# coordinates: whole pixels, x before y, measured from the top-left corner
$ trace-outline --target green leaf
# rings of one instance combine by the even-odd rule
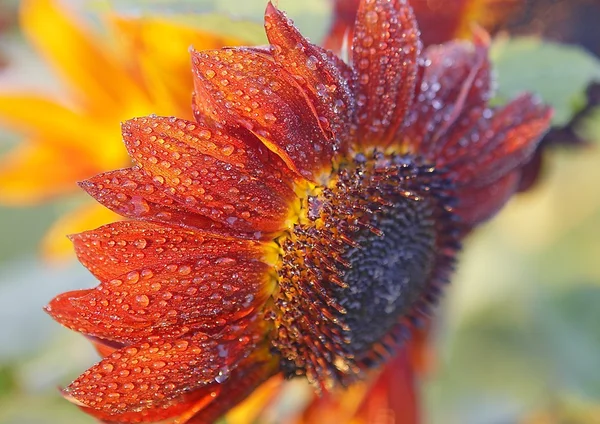
[[[491,56],[497,74],[499,89],[493,103],[498,104],[506,103],[517,95],[526,91],[539,94],[543,100],[553,106],[555,111],[553,126],[564,126],[569,122],[574,114],[585,106],[585,88],[593,81],[600,81],[600,61],[592,55],[581,48],[574,46],[545,41],[532,37],[523,37],[507,38],[497,38],[492,45]]]

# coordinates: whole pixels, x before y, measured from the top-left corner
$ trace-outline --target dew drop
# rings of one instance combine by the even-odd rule
[[[148,306],[149,304],[149,300],[148,296],[144,295],[137,295],[135,298],[135,299],[139,306],[144,307]]]

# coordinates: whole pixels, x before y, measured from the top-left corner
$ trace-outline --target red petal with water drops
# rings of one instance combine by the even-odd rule
[[[226,381],[221,386],[221,395],[218,395],[215,400],[201,410],[194,414],[186,414],[186,417],[180,417],[179,423],[184,424],[207,424],[215,422],[233,407],[237,405],[250,394],[262,383],[279,371],[279,359],[271,353],[269,344],[263,343],[259,348],[255,349],[249,357],[243,360]]]
[[[489,119],[481,120],[474,129],[468,139],[477,140],[477,144],[463,149],[462,154],[447,165],[456,184],[461,202],[457,209],[461,214],[468,225],[473,225],[490,218],[510,197],[517,190],[521,172],[520,167],[527,163],[535,152],[539,141],[549,127],[553,111],[529,95],[523,95],[497,111]],[[486,198],[493,195],[495,198]]]
[[[198,214],[239,231],[250,231],[275,232],[281,230],[288,215],[291,202],[295,197],[293,191],[281,180],[282,172],[274,174],[274,170],[267,168],[248,154],[250,147],[224,134],[209,130],[198,124],[175,118],[149,117],[130,120],[123,124],[123,137],[129,153],[158,188],[175,201]]]
[[[353,105],[353,96],[344,75],[352,71],[343,61],[332,61],[323,49],[310,43],[284,14],[269,2],[265,14],[265,26],[267,37],[272,47],[273,56],[276,62],[286,69],[300,84],[310,98],[319,117],[321,127],[325,132],[332,131],[336,139],[338,145],[346,142],[349,130],[349,122],[352,115]],[[346,149],[342,144],[342,151]]]
[[[178,405],[186,394],[205,387],[216,386],[226,381],[232,372],[264,336],[262,320],[258,319],[246,327],[230,328],[224,333],[208,336],[200,332],[170,341],[161,340],[129,346],[113,353],[85,372],[64,390],[65,396],[77,403],[98,411],[102,418],[120,422],[139,422],[138,415],[150,410],[155,410],[160,407],[169,410],[168,415],[173,416],[183,412]]]
[[[192,51],[195,91],[195,113],[202,119],[208,117],[221,126],[246,128],[262,140],[268,148],[278,154],[293,171],[305,178],[314,180],[320,172],[330,171],[334,142],[330,131],[324,132],[320,125],[319,116],[308,96],[296,79],[276,62],[271,55],[248,49],[224,49],[226,50],[200,52]]]
[[[165,240],[165,258],[159,263],[144,264],[141,268],[130,267],[129,271],[110,280],[106,280],[95,289],[74,291],[61,294],[51,301],[47,308],[48,313],[64,326],[88,335],[112,341],[130,343],[157,338],[171,339],[192,331],[215,332],[257,310],[272,293],[270,267],[256,258],[256,254],[243,247],[236,249],[235,242],[220,250],[215,248],[215,243],[227,243],[227,240],[209,240],[207,250],[193,246],[195,239],[201,246],[203,237],[173,230],[168,240],[166,235],[147,236],[148,250],[157,248],[157,239]],[[176,256],[175,249],[185,252],[185,258],[169,261],[168,256]],[[179,238],[185,241],[175,243]],[[170,252],[166,250],[175,244]]]
[[[408,117],[406,125],[399,133],[409,151],[421,155],[441,167],[454,156],[460,154],[456,151],[462,147],[465,137],[483,116],[491,93],[490,63],[487,52],[487,43],[484,38],[479,38],[475,45],[465,42],[453,42],[438,46],[429,47],[424,53],[424,63],[429,64],[422,70],[414,101],[414,106]]]
[[[421,48],[417,26],[412,10],[406,1],[399,0],[381,1],[362,2],[358,11],[352,47],[352,58],[355,75],[358,131],[357,136],[358,142],[362,144],[384,146],[391,142],[397,130],[403,123],[413,98],[417,72],[417,61]]]
[[[100,280],[105,282],[131,271],[160,264],[176,262],[205,257],[213,257],[230,253],[242,254],[250,258],[261,258],[264,249],[261,244],[247,240],[226,237],[149,222],[135,221],[124,221],[110,224],[88,231],[71,236],[78,259],[86,267]]]
[[[250,233],[235,230],[196,213],[173,199],[157,188],[150,177],[135,166],[130,168],[102,173],[78,184],[100,203],[115,212],[127,218],[159,222],[212,233],[248,238],[258,238],[263,235],[259,232]]]

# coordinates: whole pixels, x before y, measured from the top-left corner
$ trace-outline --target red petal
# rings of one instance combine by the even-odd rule
[[[109,417],[111,421],[126,422],[138,422],[138,414],[143,416],[144,411],[155,411],[159,407],[168,410],[167,418],[182,412],[178,406],[186,394],[211,385],[216,386],[225,381],[244,358],[249,355],[264,335],[263,322],[259,319],[248,327],[230,328],[225,333],[211,336],[199,333],[168,342],[162,340],[130,346],[115,352],[85,372],[65,389],[65,395],[73,400],[99,412],[103,419]]]
[[[410,7],[406,1],[398,0],[361,2],[358,12],[352,47],[357,93],[357,104],[358,142],[364,144],[386,145],[393,139],[397,130],[403,123],[413,98],[417,71],[417,61],[421,47],[417,25]]]
[[[530,95],[526,94],[521,96],[495,112],[490,119],[481,119],[473,130],[469,140],[463,144],[461,151],[453,161],[449,161],[448,166],[454,170],[458,180],[464,185],[479,187],[493,183],[499,180],[529,160],[534,152],[541,137],[548,130],[552,115],[552,110]],[[475,142],[478,147],[474,149]],[[477,137],[472,136],[477,133]]]
[[[63,325],[79,332],[111,341],[130,343],[159,337],[170,339],[191,331],[214,331],[255,311],[272,292],[268,265],[258,260],[262,252],[257,245],[250,242],[207,237],[201,234],[172,228],[153,228],[147,224],[130,222],[113,224],[99,229],[88,247],[79,246],[78,250],[84,264],[105,280],[95,290],[82,290],[61,294],[51,301],[47,308],[48,312]],[[95,264],[93,257],[98,251],[104,256]],[[149,227],[132,232],[132,227]],[[143,249],[135,246],[142,241]],[[115,269],[109,270],[112,263]]]
[[[516,191],[520,177],[520,172],[516,171],[506,175],[498,180],[488,185],[479,188],[467,187],[459,191],[458,195],[460,202],[454,211],[459,215],[469,228],[488,219],[501,209],[502,207]]]
[[[213,233],[248,238],[259,238],[261,234],[241,232],[227,227],[223,224],[197,214],[183,205],[176,202],[155,186],[151,178],[144,173],[137,167],[133,167],[120,170],[105,172],[78,184],[100,203],[115,212],[128,218],[150,221],[155,221]]]
[[[179,204],[185,204],[187,209],[239,231],[256,231],[273,232],[281,230],[288,215],[291,201],[296,195],[282,179],[283,173],[264,166],[254,155],[250,154],[253,150],[241,142],[218,131],[212,131],[196,123],[174,118],[149,117],[130,120],[123,124],[123,136],[130,154],[148,176],[152,177],[154,184]]]
[[[388,362],[366,396],[357,413],[357,421],[368,423],[378,422],[383,417],[389,417],[389,422],[393,422],[405,424],[416,424],[420,423],[419,410],[412,367],[406,349],[403,349],[396,358]]]
[[[222,385],[221,391],[222,395],[218,395],[214,401],[200,411],[193,415],[188,419],[180,419],[180,424],[206,424],[215,422],[227,412],[251,394],[258,386],[276,373],[279,369],[279,359],[269,351],[269,346],[265,344],[262,348],[256,350],[247,358],[231,373],[231,377]]]
[[[456,154],[455,150],[465,136],[482,117],[491,93],[490,63],[488,58],[486,40],[479,39],[475,46],[465,42],[454,42],[428,48],[424,54],[425,61],[429,64],[423,71],[415,97],[414,104],[407,121],[407,126],[400,133],[408,150],[423,156],[442,167],[447,160]]]
[[[245,255],[249,258],[260,258],[265,248],[261,244],[251,241],[225,237],[153,223],[137,221],[124,221],[110,224],[88,231],[71,236],[79,261],[85,266],[100,280],[105,282],[131,271],[162,264],[212,256],[216,257],[230,253]]]
[[[331,160],[333,153],[333,141],[329,132],[325,133],[319,125],[318,113],[306,94],[294,77],[276,63],[270,55],[247,49],[226,49],[217,51],[192,52],[194,72],[196,114],[202,119],[208,117],[220,125],[232,127],[241,126],[249,130],[263,141],[267,147],[279,155],[292,170],[305,178],[314,180],[320,172],[331,170]]]
[[[274,60],[293,75],[308,95],[318,114],[321,126],[324,131],[332,130],[339,144],[346,142],[349,130],[349,120],[352,115],[353,106],[353,97],[344,74],[352,71],[342,60],[332,61],[326,52],[321,48],[310,43],[284,14],[269,2],[265,14],[265,25],[267,37],[272,46]]]

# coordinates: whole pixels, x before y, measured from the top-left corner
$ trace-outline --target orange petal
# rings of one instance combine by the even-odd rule
[[[331,160],[333,153],[333,140],[330,132],[325,133],[319,124],[318,113],[304,90],[293,76],[275,62],[270,55],[255,50],[241,49],[228,49],[218,51],[192,52],[195,90],[195,112],[200,118],[207,117],[213,120],[218,124],[232,127],[241,126],[249,130],[263,141],[269,148],[279,155],[292,170],[307,179],[314,180],[320,172],[331,171]]]
[[[352,58],[355,76],[357,106],[358,142],[367,145],[387,145],[395,135],[396,131],[403,123],[412,101],[417,73],[417,61],[421,48],[418,28],[411,9],[407,2],[399,0],[383,1],[361,2],[358,12],[352,47]]]
[[[350,67],[340,60],[333,62],[323,49],[310,43],[284,14],[269,2],[265,14],[265,23],[266,33],[272,48],[275,61],[292,74],[301,85],[311,100],[319,117],[320,124],[325,132],[329,130],[333,132],[338,144],[347,142],[349,123],[354,108],[352,92],[344,75],[351,72]]]
[[[101,116],[114,113],[114,109],[121,110],[123,102],[133,104],[144,101],[145,96],[125,69],[127,65],[122,63],[117,56],[111,55],[106,47],[99,45],[92,35],[74,18],[65,14],[64,9],[51,0],[28,0],[23,2],[21,13],[22,28],[25,33],[69,86],[75,89],[79,102],[89,110]]]
[[[427,48],[423,56],[429,65],[421,70],[422,76],[419,81],[419,86],[415,94],[414,105],[407,120],[406,128],[402,129],[399,135],[404,138],[408,151],[422,155],[430,161],[441,166],[455,154],[460,142],[464,139],[479,120],[484,119],[484,112],[491,95],[491,67],[488,57],[487,46],[482,39],[475,47],[466,42],[453,42]]]
[[[45,260],[54,261],[71,259],[73,255],[73,246],[66,235],[80,232],[91,228],[95,228],[108,223],[119,219],[120,217],[111,211],[100,205],[95,202],[91,201],[62,216],[59,220],[54,223],[50,229],[45,235],[42,241],[42,252]]]
[[[185,204],[188,209],[237,230],[249,232],[254,231],[273,232],[281,230],[289,213],[290,203],[295,194],[281,179],[283,173],[268,168],[252,155],[250,147],[218,131],[211,131],[201,125],[175,118],[150,117],[134,119],[123,124],[123,136],[130,154],[148,176],[152,177],[156,187],[180,204]]]
[[[270,267],[259,260],[262,252],[254,242],[210,238],[199,233],[143,223],[124,222],[103,227],[76,240],[78,253],[84,264],[105,279],[97,289],[63,293],[51,301],[47,308],[52,317],[68,328],[107,340],[129,343],[156,338],[171,339],[192,331],[215,331],[255,311],[272,293]],[[115,273],[107,268],[112,263],[116,267]],[[149,262],[141,259],[142,254]],[[117,271],[127,271],[118,275]],[[93,258],[100,251],[100,256]]]
[[[0,164],[0,202],[10,205],[29,205],[38,203],[63,194],[73,192],[76,186],[75,181],[88,175],[93,175],[94,171],[86,164],[74,159],[73,152],[58,149],[54,146],[35,140],[23,142],[10,152],[2,157]]]
[[[171,409],[180,402],[185,394],[210,386],[219,387],[219,383],[225,382],[243,359],[249,354],[263,337],[260,320],[247,326],[231,327],[224,333],[209,335],[197,333],[167,342],[163,340],[129,346],[113,353],[85,372],[65,389],[65,395],[81,405],[91,408],[89,412],[95,415],[95,411],[104,418],[107,414],[112,421],[125,422],[139,422],[139,416],[144,416],[144,411],[169,410],[168,415],[175,415],[184,411]],[[132,411],[138,413],[129,415]],[[160,419],[169,417],[163,415]]]

